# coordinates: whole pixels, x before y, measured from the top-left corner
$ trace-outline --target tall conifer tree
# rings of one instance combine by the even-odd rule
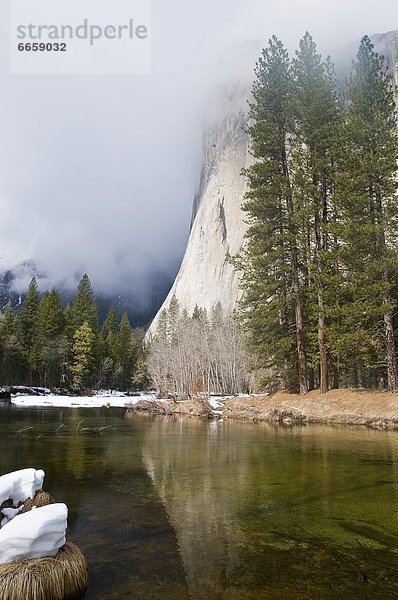
[[[133,356],[134,348],[131,324],[130,323],[127,313],[124,313],[121,318],[120,327],[117,343],[117,349],[118,375],[119,385],[120,389],[128,389],[131,387],[131,383],[133,368]]]
[[[300,275],[298,218],[298,208],[293,192],[291,166],[291,136],[294,129],[293,82],[291,66],[288,54],[281,41],[273,37],[257,63],[255,71],[256,79],[253,88],[254,101],[250,111],[251,123],[249,129],[253,155],[256,161],[246,172],[249,188],[243,207],[249,217],[249,226],[244,264],[245,274],[243,284],[245,289],[244,316],[254,350],[263,357],[263,366],[275,365],[283,374],[285,382],[294,370],[297,374],[296,383],[292,382],[289,387],[297,387],[301,394],[308,392],[302,301],[303,297]]]
[[[22,304],[20,312],[18,316],[18,335],[19,341],[22,351],[22,355],[27,371],[27,382],[30,386],[33,381],[33,371],[36,366],[36,356],[34,351],[36,328],[36,322],[39,304],[38,284],[34,276],[30,283],[27,294]]]
[[[316,301],[318,352],[312,358],[313,366],[319,366],[319,385],[321,394],[328,391],[328,355],[326,335],[326,319],[327,301],[325,297],[331,258],[329,251],[328,226],[333,214],[333,200],[335,185],[335,154],[339,129],[339,105],[333,68],[329,59],[326,63],[317,52],[316,45],[308,31],[300,43],[300,47],[293,62],[294,90],[294,103],[296,118],[294,164],[294,181],[295,193],[301,198],[300,203],[302,207],[301,249],[306,272],[307,299],[311,300],[313,287]],[[308,322],[306,329],[311,331],[313,324]]]
[[[398,392],[398,373],[394,334],[394,313],[396,305],[392,294],[394,274],[396,270],[398,219],[397,192],[398,130],[397,115],[392,80],[381,57],[376,53],[370,39],[366,35],[362,40],[348,85],[344,152],[342,163],[341,187],[340,191],[344,222],[342,233],[345,250],[343,254],[348,277],[348,285],[351,289],[351,311],[355,312],[357,327],[362,328],[369,339],[370,350],[377,348],[378,330],[384,339],[384,363],[387,369],[388,389]],[[377,353],[374,359],[377,367]]]
[[[18,339],[17,333],[16,320],[12,306],[10,299],[1,317],[0,326],[1,358],[1,383],[10,385],[17,383],[22,374],[20,370],[20,354],[21,348]]]
[[[89,323],[86,320],[76,331],[74,335],[72,350],[73,361],[70,368],[73,376],[73,384],[76,388],[80,389],[89,387],[92,383],[92,374],[94,363],[93,348],[95,337],[95,335],[91,328]]]
[[[75,330],[79,328],[84,322],[88,323],[93,331],[97,331],[98,327],[98,313],[95,299],[90,279],[86,273],[81,279],[78,286],[75,296],[73,300],[71,309],[73,325]]]
[[[60,371],[62,359],[64,352],[65,339],[63,337],[65,325],[65,320],[60,298],[57,290],[53,290],[44,295],[39,305],[36,322],[36,349],[38,360],[42,373],[42,377],[44,385],[49,386],[54,386],[59,383]]]
[[[33,277],[30,283],[27,294],[24,300],[23,300],[20,312],[18,316],[18,326],[21,345],[24,351],[29,352],[33,346],[36,328],[36,321],[39,304],[39,297],[37,281],[35,277]]]

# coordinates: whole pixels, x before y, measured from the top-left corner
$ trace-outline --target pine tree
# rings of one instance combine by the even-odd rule
[[[167,313],[168,333],[167,331],[169,337],[172,342],[177,340],[176,339],[178,331],[178,324],[180,316],[180,305],[178,300],[175,294],[173,294],[168,307]]]
[[[130,322],[127,313],[124,313],[121,319],[116,351],[118,368],[118,380],[120,389],[126,390],[130,389],[133,370],[134,348],[132,330]]]
[[[294,163],[294,184],[296,193],[300,196],[302,228],[301,255],[305,257],[307,296],[310,300],[314,287],[317,307],[313,309],[317,317],[317,331],[318,351],[312,359],[313,366],[319,365],[320,377],[320,393],[326,393],[328,389],[328,354],[326,338],[326,304],[325,289],[327,285],[331,259],[328,226],[333,216],[335,180],[335,154],[340,117],[333,66],[329,60],[325,63],[317,52],[315,43],[308,32],[300,42],[300,48],[293,63],[294,93],[296,120]],[[307,335],[311,330],[312,322],[306,324]],[[311,308],[308,316],[312,317]]]
[[[74,298],[72,303],[71,310],[72,321],[74,330],[78,329],[84,322],[88,323],[93,331],[96,332],[98,328],[98,313],[95,298],[90,280],[87,274],[85,274],[80,281]]]
[[[102,330],[103,337],[106,339],[109,334],[111,333],[116,335],[118,330],[118,324],[116,312],[114,305],[111,305],[108,312],[103,325]]]
[[[156,338],[162,342],[166,343],[167,339],[168,319],[168,313],[167,309],[163,309],[160,314],[159,316],[158,325],[156,332]]]
[[[17,322],[18,326],[18,338],[22,351],[22,358],[27,370],[27,382],[30,386],[33,381],[33,372],[37,364],[37,357],[34,351],[36,327],[36,321],[39,304],[39,300],[38,285],[34,276],[30,283],[27,294],[22,304]]]
[[[213,306],[211,313],[211,324],[213,328],[217,327],[218,325],[223,323],[224,315],[224,311],[222,305],[220,301],[216,301],[218,302]]]
[[[64,346],[65,342],[64,338],[65,320],[64,313],[58,291],[54,290],[45,294],[39,305],[36,322],[36,353],[38,357],[38,362],[41,368],[43,380],[43,384],[47,386],[54,386],[59,384],[61,363],[64,352]]]
[[[243,259],[245,296],[243,304],[244,318],[252,349],[260,358],[260,366],[266,367],[273,366],[282,375],[286,385],[292,389],[298,388],[301,394],[308,392],[302,299],[303,295],[300,270],[298,218],[299,207],[294,196],[291,168],[291,136],[295,129],[293,104],[294,92],[291,64],[287,51],[277,38],[273,37],[256,65],[256,79],[253,89],[254,100],[250,112],[251,124],[249,128],[253,155],[256,161],[246,172],[249,188],[243,207],[249,217],[246,252]],[[297,376],[295,381],[288,381],[295,371]]]
[[[73,360],[70,370],[73,376],[73,384],[76,389],[83,389],[89,387],[92,383],[92,372],[94,360],[93,349],[94,345],[95,335],[89,323],[86,320],[76,331],[73,338],[72,352]]]
[[[35,335],[36,325],[36,320],[39,304],[39,297],[37,281],[35,277],[33,277],[30,283],[27,294],[22,304],[20,312],[18,316],[18,325],[20,341],[22,347],[24,351],[28,352],[32,349]]]
[[[9,300],[0,320],[0,333],[1,355],[1,383],[10,385],[16,383],[21,375],[20,368],[20,354],[21,350],[17,335],[16,321],[11,301]]]
[[[378,367],[381,361],[387,368],[388,388],[398,392],[398,373],[393,324],[395,307],[392,291],[393,287],[393,276],[396,270],[398,209],[396,195],[398,187],[397,178],[398,143],[397,116],[392,80],[385,67],[383,58],[376,53],[370,39],[366,35],[362,40],[348,85],[344,151],[341,161],[342,173],[340,179],[340,200],[344,221],[341,233],[344,244],[342,255],[347,274],[347,284],[350,300],[350,321],[356,323],[356,330],[362,330],[369,342],[366,349],[369,367]],[[378,347],[378,338],[384,338],[384,350]],[[383,322],[383,329],[378,325]]]
[[[47,292],[40,302],[36,320],[36,337],[40,338],[44,340],[49,339],[54,339],[63,333],[65,325],[65,318],[59,294],[57,290],[52,290],[51,292]]]
[[[113,305],[112,305],[109,310],[103,325],[99,341],[100,353],[100,383],[106,387],[114,388],[116,376],[117,360],[118,323],[117,318],[116,311]]]
[[[203,309],[199,308],[197,304],[196,303],[192,314],[192,318],[195,320],[200,320],[202,317],[203,313]]]

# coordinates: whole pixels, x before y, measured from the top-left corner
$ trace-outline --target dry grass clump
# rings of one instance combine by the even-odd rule
[[[29,559],[0,565],[0,600],[82,600],[87,590],[88,584],[88,568],[86,559],[77,546],[68,541],[59,551],[55,557],[47,557],[40,559]]]
[[[55,502],[51,495],[42,490],[37,492],[33,500],[30,498],[25,501],[21,513],[25,513],[29,511],[34,507],[43,507],[55,503]]]
[[[67,542],[60,550],[55,558],[57,559],[64,569],[64,600],[78,600],[85,597],[84,596],[89,584],[88,571],[88,566],[86,558],[77,546],[71,542]]]
[[[142,400],[135,404],[128,407],[132,412],[146,412],[158,415],[169,415],[173,414],[172,407],[168,404],[164,403],[155,401],[150,401]]]
[[[213,418],[213,411],[211,407],[205,399],[197,399],[193,398],[183,402],[177,403],[174,408],[174,414],[179,414],[183,415],[196,416],[202,418]]]
[[[136,413],[147,413],[157,415],[163,415],[167,416],[174,415],[186,415],[204,418],[213,418],[213,412],[211,407],[204,399],[192,399],[181,402],[162,402],[142,400],[135,404],[127,407],[131,414]]]

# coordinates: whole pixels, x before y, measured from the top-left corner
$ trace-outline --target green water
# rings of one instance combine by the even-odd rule
[[[200,600],[291,599],[398,599],[398,433],[324,427],[282,428],[231,422],[211,422],[130,416],[122,409],[78,410],[21,410],[4,406],[0,408],[0,473],[30,466],[46,469],[46,490],[70,507],[68,538],[78,544],[89,559],[90,585],[86,600],[124,599]],[[101,435],[82,432],[80,428],[106,426]]]

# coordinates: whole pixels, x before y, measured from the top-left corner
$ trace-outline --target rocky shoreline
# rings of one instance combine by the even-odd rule
[[[360,390],[342,389],[329,391],[326,395],[320,395],[318,391],[314,391],[305,396],[300,396],[282,391],[266,396],[246,396],[213,400],[199,399],[192,399],[184,401],[141,401],[127,408],[130,414],[143,413],[167,416],[185,416],[209,419],[223,419],[253,422],[267,422],[287,426],[301,424],[325,424],[362,426],[383,430],[398,430],[398,394],[379,390]]]

